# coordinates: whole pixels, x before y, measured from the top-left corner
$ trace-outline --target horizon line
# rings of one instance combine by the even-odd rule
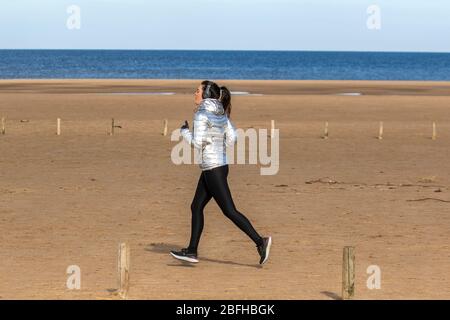
[[[146,49],[138,48],[140,49],[121,48],[123,49],[109,48],[106,49],[102,48],[82,48],[78,49],[70,48],[0,48],[0,51],[13,50],[20,50],[27,51],[25,50],[36,51],[186,51],[199,52],[203,51],[230,52],[331,52],[354,53],[437,53],[446,54],[450,53],[450,51],[429,51],[425,50],[421,51],[411,51],[389,50],[308,50],[286,49],[274,49],[270,50],[264,49],[159,49]]]

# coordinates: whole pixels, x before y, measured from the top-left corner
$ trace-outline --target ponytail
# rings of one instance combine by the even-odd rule
[[[223,86],[221,87],[220,88],[220,95],[219,100],[222,104],[224,108],[225,112],[230,119],[231,109],[232,108],[231,101],[231,94],[229,90],[224,86]]]

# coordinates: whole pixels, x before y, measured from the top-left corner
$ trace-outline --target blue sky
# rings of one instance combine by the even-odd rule
[[[450,52],[450,0],[248,0],[65,0],[0,0],[0,48],[103,49],[176,49],[251,50],[337,50],[360,51],[421,51]],[[381,30],[370,30],[366,24],[369,15],[366,11],[370,5],[378,5],[381,11]],[[81,28],[73,30],[67,29],[66,22],[70,15],[66,10],[72,4],[81,8]]]

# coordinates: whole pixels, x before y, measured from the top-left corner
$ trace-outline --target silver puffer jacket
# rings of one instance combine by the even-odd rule
[[[201,170],[209,170],[224,165],[228,164],[226,152],[226,146],[232,146],[236,140],[236,132],[231,122],[228,118],[220,101],[215,99],[204,99],[199,106],[194,116],[193,127],[193,133],[187,128],[181,129],[181,133],[185,140],[201,152],[200,159],[201,159],[200,166]]]

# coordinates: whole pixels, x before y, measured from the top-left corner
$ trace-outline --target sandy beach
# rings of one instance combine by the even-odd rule
[[[231,118],[237,128],[269,128],[272,120],[280,131],[280,168],[276,175],[260,176],[260,165],[230,165],[229,183],[237,208],[247,216],[261,234],[273,236],[273,245],[269,262],[261,268],[258,264],[259,257],[252,242],[224,216],[213,201],[206,207],[204,232],[199,247],[199,265],[187,265],[174,260],[167,252],[187,245],[190,229],[190,205],[200,172],[197,165],[174,165],[170,156],[174,143],[169,136],[186,118],[192,123],[193,93],[200,81],[193,80],[0,80],[0,117],[6,117],[6,135],[0,135],[0,299],[117,299],[117,250],[120,242],[127,242],[131,247],[130,299],[337,299],[341,296],[342,249],[354,245],[356,254],[356,299],[450,299],[450,174],[450,82],[310,81],[218,81],[235,93]],[[72,264],[81,268],[81,290],[67,290],[67,268]],[[366,285],[370,265],[380,266],[382,288],[370,290]],[[169,120],[169,135],[161,135],[164,118]],[[329,123],[329,139],[322,139],[325,121]],[[120,127],[110,136],[111,117]],[[384,126],[383,140],[377,139],[380,120]],[[56,118],[61,118],[61,136],[56,135]],[[433,121],[437,128],[437,140],[431,140]]]

